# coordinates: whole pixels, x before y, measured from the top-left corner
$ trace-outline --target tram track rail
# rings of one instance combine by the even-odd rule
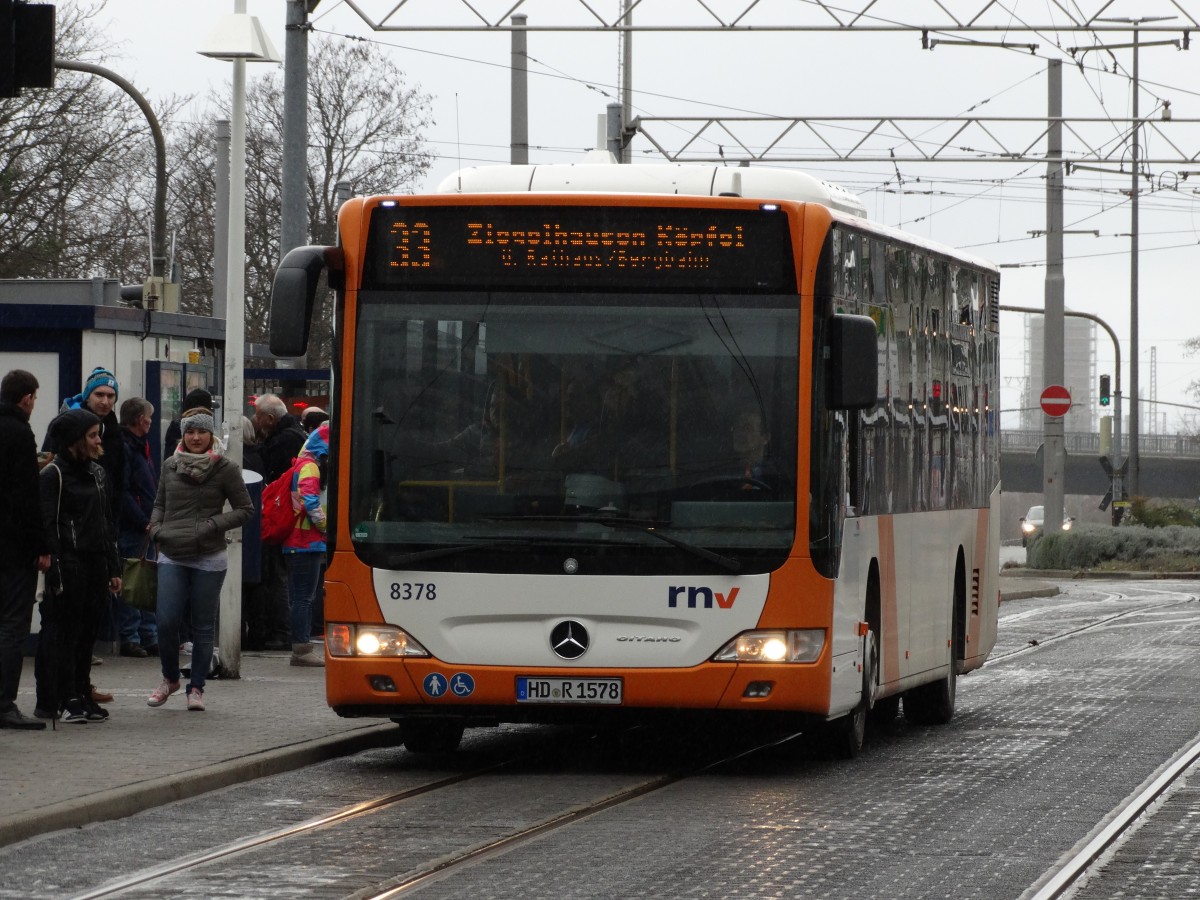
[[[353,895],[355,900],[389,900],[451,875],[467,867],[507,852],[530,841],[616,807],[756,754],[802,738],[802,733],[796,732],[754,746],[709,762],[684,772],[664,775],[631,787],[609,797],[550,818],[508,835],[463,851],[424,869],[402,876],[393,884],[378,892],[363,892]]]
[[[663,774],[653,774],[607,795],[563,810],[542,810],[541,817],[483,842],[472,844],[417,864],[393,878],[375,872],[374,881],[347,895],[359,900],[381,900],[405,895],[570,826],[735,762],[804,737],[799,731],[742,746]],[[322,828],[331,828],[429,794],[498,774],[530,758],[526,756],[502,759],[480,767],[368,799],[296,824],[253,834],[167,863],[149,867],[74,895],[79,900],[116,896],[139,889],[153,891],[156,884],[237,855],[264,851]],[[1101,867],[1106,855],[1145,819],[1147,810],[1200,762],[1199,737],[1132,798],[1103,821],[1108,823],[1068,860],[1030,888],[1039,893],[1023,895],[1031,900],[1053,900],[1068,896],[1075,885],[1091,871]],[[1196,595],[1185,599],[1147,604],[1078,624],[1019,648],[995,655],[984,665],[998,664],[1137,616],[1197,603]],[[1136,599],[1119,592],[1114,599]]]
[[[1197,602],[1197,598],[1193,596],[1186,599],[1139,607],[1112,614],[1095,621],[1086,623],[1059,633],[1033,641],[1023,647],[1005,652],[992,654],[981,668],[986,668],[1039,650],[1109,625],[1117,621],[1177,606],[1183,606]]]
[[[73,900],[91,900],[118,895],[133,888],[147,885],[187,870],[199,868],[224,858],[287,840],[320,828],[332,825],[388,807],[439,790],[482,777],[511,765],[515,760],[506,760],[493,765],[443,778],[347,806],[340,810],[287,826],[243,838],[154,867],[148,868],[73,896]]]
[[[1025,894],[1027,900],[1057,900],[1070,896],[1085,877],[1102,869],[1110,853],[1118,848],[1124,841],[1153,816],[1152,805],[1167,796],[1171,790],[1189,775],[1200,769],[1200,737],[1197,737],[1108,817],[1105,824],[1080,848],[1072,852],[1034,892]]]
[[[682,771],[651,777],[606,797],[556,814],[492,840],[465,848],[383,884],[365,888],[349,896],[357,898],[387,898],[396,897],[474,864],[507,852],[536,838],[694,777],[803,737],[802,732],[794,732],[699,763]],[[209,849],[141,870],[73,895],[71,900],[98,900],[142,888],[234,856],[272,847],[323,828],[331,827],[405,803],[419,797],[481,779],[515,765],[519,760],[515,757],[496,763],[376,797],[301,822],[237,839]]]

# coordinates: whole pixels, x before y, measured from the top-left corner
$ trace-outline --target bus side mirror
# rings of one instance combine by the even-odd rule
[[[830,409],[870,409],[875,405],[877,397],[877,325],[871,317],[859,315],[835,314],[829,320],[826,381],[827,389],[826,406]]]
[[[287,253],[276,272],[272,285],[270,300],[270,325],[269,344],[271,352],[276,356],[289,357],[301,356],[306,353],[317,286],[322,271],[328,268],[330,285],[336,288],[341,286],[341,277],[344,271],[344,257],[340,248],[323,246],[307,246],[293,249]]]

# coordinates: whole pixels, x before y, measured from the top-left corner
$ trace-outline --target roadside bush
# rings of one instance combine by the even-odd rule
[[[1150,528],[1160,528],[1174,525],[1189,526],[1200,526],[1200,509],[1193,505],[1186,507],[1172,501],[1152,501],[1145,497],[1132,497],[1130,501],[1129,513],[1123,521],[1123,525],[1141,525]]]
[[[1026,564],[1029,568],[1067,570],[1100,569],[1146,571],[1200,571],[1200,528],[1180,525],[1167,525],[1152,528],[1144,525],[1133,525],[1116,528],[1091,525],[1076,525],[1071,531],[1054,534],[1039,534],[1028,544]]]

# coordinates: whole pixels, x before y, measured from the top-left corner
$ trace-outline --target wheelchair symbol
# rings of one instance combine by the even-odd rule
[[[466,697],[471,695],[475,688],[475,683],[472,677],[466,673],[457,673],[450,679],[450,689],[456,697]]]

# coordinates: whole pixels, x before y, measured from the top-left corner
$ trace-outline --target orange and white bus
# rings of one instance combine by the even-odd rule
[[[502,166],[465,170],[428,195],[354,198],[339,210],[338,246],[294,249],[277,272],[272,298],[271,347],[280,356],[304,352],[317,280],[324,269],[335,291],[334,414],[329,490],[331,550],[325,590],[327,700],[338,715],[392,718],[412,751],[456,748],[464,728],[508,722],[559,722],[680,711],[788,713],[847,756],[858,752],[868,723],[903,713],[914,722],[941,723],[952,718],[957,675],[981,666],[994,643],[998,603],[998,271],[987,262],[871,222],[853,194],[795,171],[679,166]]]

